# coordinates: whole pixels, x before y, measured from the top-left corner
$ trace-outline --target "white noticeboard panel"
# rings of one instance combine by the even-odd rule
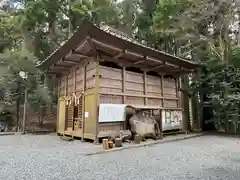
[[[182,111],[168,110],[162,110],[162,126],[164,131],[166,130],[181,129],[182,127],[182,122],[181,124],[182,118]]]
[[[88,118],[89,114],[88,112],[85,112],[84,115],[85,118]]]
[[[125,106],[127,105],[121,104],[100,104],[99,107],[99,122],[118,122],[125,121]]]

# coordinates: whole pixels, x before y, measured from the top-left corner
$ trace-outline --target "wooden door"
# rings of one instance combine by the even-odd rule
[[[66,124],[66,128],[64,128],[68,131],[72,131],[73,129],[73,125],[74,121],[73,123],[74,113],[74,105],[72,104],[68,104],[67,109],[67,118],[66,116],[67,119]]]
[[[93,94],[87,94],[89,95],[85,95],[84,112],[84,137],[91,139],[95,139],[96,130],[97,122],[97,115],[96,102],[95,95]]]
[[[58,111],[57,132],[60,133],[64,133],[66,120],[66,104],[65,100],[60,98],[59,100]]]
[[[82,95],[79,99],[78,103],[75,104],[74,109],[74,130],[82,129],[83,123],[83,118],[84,120],[83,113],[83,97]]]

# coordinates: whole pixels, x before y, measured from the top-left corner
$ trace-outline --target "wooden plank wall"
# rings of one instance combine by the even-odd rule
[[[94,62],[90,63],[89,63],[86,68],[86,89],[90,89],[95,87],[95,81],[96,65],[98,65]]]
[[[172,108],[177,108],[178,106],[179,97],[177,97],[177,82],[176,84],[177,79],[169,77],[170,78],[162,78],[164,79],[163,84],[164,82],[163,87],[163,96],[165,99],[163,101],[163,107]]]
[[[125,94],[126,94],[135,95],[133,96],[128,96],[126,95],[126,104],[139,104],[144,105],[144,79],[143,74],[127,71],[126,72],[126,89]]]
[[[154,76],[144,73],[138,73],[126,70],[125,68],[121,69],[113,68],[104,66],[100,66],[100,75],[101,73],[99,92],[99,103],[127,104],[150,105],[169,108],[173,108],[180,107],[179,94],[176,87],[177,87],[178,82],[174,79],[161,76],[160,77]],[[96,63],[91,61],[86,67],[78,66],[71,68],[67,74],[59,78],[59,96],[71,96],[74,92],[78,97],[83,91],[87,95],[91,95],[95,87]],[[125,128],[123,123],[99,123],[98,136],[104,135],[110,131],[118,131]],[[73,124],[75,125],[73,117],[73,103],[69,106],[67,106],[67,124],[68,129],[73,129]],[[89,134],[95,132],[96,121],[95,116],[92,120],[89,119],[84,126],[84,133]],[[83,118],[83,112],[84,108],[81,103],[78,110],[79,119]],[[83,124],[79,123],[76,127],[81,128]]]
[[[77,95],[81,94],[84,90],[84,79],[85,71],[84,73],[85,67],[81,66],[76,66],[70,69],[69,68],[69,72],[67,72],[67,75],[63,75],[60,77],[59,78],[60,82],[59,83],[59,96],[72,96],[72,93],[76,93]],[[86,67],[86,90],[89,89],[94,88],[95,84],[95,83],[96,63],[89,63]],[[66,90],[66,94],[65,92]]]
[[[147,90],[146,95],[151,97],[146,98],[148,99],[147,102],[148,105],[157,106],[161,106],[162,108],[163,104],[163,100],[158,97],[161,97],[162,95],[162,90],[161,77],[157,77],[148,75],[145,76],[147,76],[146,81]],[[156,98],[157,97],[159,98]]]
[[[59,97],[68,96],[68,97],[71,96],[71,98],[74,92],[78,98],[82,93],[84,90],[84,70],[85,68],[81,66],[76,66],[72,68],[65,74],[63,75],[59,78]],[[66,116],[67,120],[66,125],[67,128],[72,128],[74,123],[73,122],[74,103],[75,103],[72,98],[71,104],[67,106],[67,112]],[[78,107],[78,117],[81,118],[83,117],[83,113],[82,101],[82,96],[80,99],[80,103]],[[81,128],[81,123],[80,126]]]
[[[107,103],[120,104],[124,103],[129,104],[146,104],[145,100],[143,99],[147,98],[147,106],[148,105],[159,105],[162,107],[179,107],[178,103],[179,99],[177,89],[176,90],[177,84],[176,79],[158,77],[150,75],[146,75],[145,84],[144,81],[144,74],[134,72],[126,71],[125,76],[125,83],[123,81],[123,70],[104,66],[100,66],[101,79],[100,84],[100,103]],[[84,90],[84,67],[77,67],[71,69],[68,75],[60,77],[59,90],[59,96],[64,96],[66,92],[66,96],[71,96],[73,92],[79,96]],[[89,89],[94,88],[95,84],[95,80],[94,76],[96,71],[96,63],[90,63],[86,69],[86,90]],[[123,86],[125,85],[125,89]]]
[[[101,76],[100,81],[100,103],[104,103],[121,104],[123,103],[123,100],[121,95],[123,87],[122,82],[123,81],[122,72],[120,69],[112,68],[108,67],[100,66],[100,72]]]
[[[100,103],[124,104],[128,104],[149,105],[158,106],[168,108],[180,108],[180,102],[179,104],[180,98],[179,93],[177,89],[178,85],[178,78],[165,77],[161,76],[157,77],[158,76],[149,75],[145,73],[138,73],[129,71],[122,69],[118,69],[110,67],[100,66],[101,79],[100,84]]]
[[[95,62],[91,62],[86,65],[86,68],[83,66],[75,66],[59,78],[59,97],[67,97],[73,96],[73,92],[78,97],[83,93],[89,91],[91,91],[95,86],[95,82],[96,64]],[[71,104],[66,107],[66,120],[67,118],[66,125],[66,130],[68,127],[68,130],[73,129],[73,126],[75,126],[74,129],[82,128],[83,112],[84,109],[83,104],[83,95],[79,100],[80,104],[78,105],[78,109],[77,111],[79,123],[74,123],[74,103],[75,103],[73,98]]]

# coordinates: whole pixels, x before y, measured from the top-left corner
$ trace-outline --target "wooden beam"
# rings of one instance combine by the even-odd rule
[[[79,60],[77,61],[64,58],[62,62],[65,62],[70,63],[74,65],[81,65],[86,66],[84,65],[92,59],[92,57],[88,57],[90,58],[86,58],[83,60]]]
[[[164,66],[165,66],[165,62],[163,62],[163,63],[150,69],[148,69],[148,71],[152,71]]]
[[[71,60],[67,58],[63,58],[63,60],[62,58],[60,62],[64,62],[69,63],[75,65],[79,62],[72,60]]]
[[[121,52],[122,50],[122,49],[112,46],[108,44],[106,44],[96,40],[97,39],[92,39],[92,42],[99,46],[105,47],[106,48],[114,50],[112,51]]]
[[[112,58],[114,59],[115,60],[116,60],[123,56],[126,52],[126,50],[124,50]]]
[[[48,74],[54,74],[59,75],[63,73],[60,71],[47,71]]]
[[[145,61],[146,60],[141,60],[134,62],[133,65],[137,65]]]
[[[141,56],[143,57],[139,59],[141,60],[135,62],[135,63],[132,64],[135,65],[142,63],[146,61],[150,61],[154,62],[158,64],[162,64],[167,62],[163,61],[162,61],[155,59],[152,58],[147,56]]]
[[[66,66],[70,65],[68,66],[74,66],[78,64],[77,62],[64,61],[60,61],[59,60],[58,65],[68,65]]]
[[[119,48],[115,46],[104,43],[95,39],[92,39],[91,37],[92,42],[98,46],[99,46],[98,50],[99,49],[101,49],[100,47],[102,47],[109,50],[117,52],[121,52],[124,50],[121,48]],[[161,60],[154,58],[150,56],[146,56],[146,61],[151,61],[157,63],[163,63],[165,60],[166,62],[169,66],[173,66],[176,67],[178,66],[177,63],[178,65],[177,61],[175,65],[175,63],[168,60],[167,59],[169,58],[162,60],[161,58]],[[125,50],[125,54],[128,54],[134,56],[138,58],[144,58],[144,54],[140,53],[138,53],[132,52],[127,49]]]
[[[129,67],[133,64],[123,60],[122,62],[122,60],[120,61],[116,59],[113,59],[112,57],[101,54],[100,57],[102,60],[99,62],[110,61],[111,61],[117,64],[121,67],[127,67],[125,66]]]
[[[79,44],[75,50],[77,51],[81,51],[81,50],[85,45],[86,44],[88,43],[86,39],[84,40]]]
[[[162,69],[166,69],[166,72],[176,72],[180,71],[176,68],[179,68],[179,66],[173,65],[169,63],[164,61],[160,61],[152,59],[153,58],[145,57],[145,56],[138,61],[131,63],[127,61],[123,60],[119,61],[118,58],[122,56],[122,54],[126,53],[127,51],[125,50],[123,51],[122,51],[117,55],[113,57],[112,57],[108,55],[103,54],[105,53],[100,53],[100,57],[102,58],[101,62],[107,61],[111,61],[119,65],[119,66],[127,68],[128,67],[134,67],[139,68],[143,71],[152,71]],[[154,67],[146,67],[146,65],[143,67],[135,66],[146,61],[148,60],[148,61],[152,61],[158,64]],[[186,68],[185,70],[187,70]]]
[[[123,67],[127,68],[128,67],[134,67],[139,68],[143,71],[147,70],[147,68],[149,69],[150,67],[146,65],[144,66],[137,66],[130,62],[123,59],[121,61],[117,60],[115,60],[111,57],[107,55],[106,55],[103,53],[100,54],[101,60],[100,62],[108,61],[113,62],[117,64],[121,67],[123,68]]]
[[[95,44],[93,42],[92,38],[89,36],[87,36],[86,39],[88,43],[92,49],[96,57],[98,53],[97,54],[97,50]]]
[[[126,54],[131,55],[138,58],[144,58],[145,56],[141,54],[136,53],[129,50],[126,50]]]
[[[60,67],[52,66],[48,69],[51,71],[52,70],[58,70],[65,71],[69,69],[70,68],[64,67]]]
[[[175,71],[173,70],[178,70],[179,72],[180,68],[178,68],[170,66],[165,65],[165,66],[160,67],[159,66],[158,71],[163,71],[167,73],[174,71],[173,72]]]
[[[146,56],[145,60],[148,61],[154,62],[160,64],[164,63],[164,61],[159,60],[152,58],[148,56]]]
[[[180,72],[188,72],[189,73],[194,71],[188,69],[178,68],[180,69],[176,69],[168,70],[169,73]]]
[[[137,65],[143,63],[145,60],[146,62],[146,56],[142,57],[144,58],[141,58],[137,61],[133,63],[133,65]]]
[[[62,64],[54,64],[53,67],[55,67],[59,68],[57,67],[62,68],[71,68],[72,66],[73,65],[68,65],[64,64],[66,65]]]
[[[138,61],[134,63],[133,64],[133,65],[137,65],[143,63],[144,61],[145,60],[141,60],[139,61]]]
[[[98,94],[109,95],[123,96],[126,95],[124,96],[136,97],[140,97],[145,98],[143,97],[158,99],[174,100],[177,100],[177,98],[167,97],[158,96],[146,95],[142,94],[138,94],[134,93],[136,94],[132,94],[126,93],[128,94],[120,93],[116,93],[110,92],[112,93],[105,92],[101,92]]]
[[[75,50],[72,50],[72,54],[75,55],[79,56],[81,58],[86,58],[87,59],[92,58],[92,57],[84,55],[81,53]],[[70,56],[70,55],[69,54],[69,56]]]
[[[182,68],[178,65],[176,65],[166,62],[165,62],[166,65],[171,67],[180,68]]]

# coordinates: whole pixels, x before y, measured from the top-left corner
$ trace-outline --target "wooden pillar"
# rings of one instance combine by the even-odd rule
[[[57,79],[57,83],[58,81],[57,86],[57,94],[58,100],[59,100],[61,92],[60,93],[61,89],[61,84],[62,78],[60,77],[58,78]]]
[[[56,90],[57,86],[57,78],[55,73],[54,75],[52,75],[53,89],[54,90]]]
[[[144,100],[144,104],[147,105],[148,104],[147,91],[147,74],[145,70],[143,76],[144,74],[144,96],[145,94]]]
[[[64,95],[66,97],[68,94],[68,86],[67,88],[68,84],[68,74],[66,74],[64,79],[65,79]],[[68,108],[66,105],[65,118],[65,131],[66,129],[68,125],[67,126],[68,116]]]
[[[76,67],[74,67],[73,70],[73,93],[76,93]]]
[[[177,107],[180,108],[181,106],[181,98],[180,94],[181,82],[180,77],[176,77],[176,96],[178,100]]]
[[[83,87],[82,102],[82,136],[81,140],[83,141],[84,140],[84,136],[85,120],[85,99],[86,83],[86,72],[87,66],[85,63],[83,70],[84,71],[83,74],[83,79],[82,77],[83,81]]]
[[[125,96],[126,92],[126,67],[123,67],[122,72],[122,86],[123,98],[122,96],[123,100],[123,104],[126,104],[126,94]],[[124,121],[123,124],[123,129],[126,130],[127,128],[127,121]]]
[[[64,96],[67,96],[67,92],[68,80],[68,76],[66,75],[64,79],[65,79],[64,82],[65,80],[64,92]]]
[[[60,89],[61,85],[62,77],[60,76],[61,77],[57,78],[58,83],[57,86],[57,118],[56,131],[58,134],[59,126],[59,112],[60,100],[61,96],[60,98],[61,95],[61,91],[60,93],[61,89],[61,87]]]
[[[125,96],[126,90],[126,69],[127,68],[123,67],[122,72],[122,91],[124,95],[123,96],[123,104],[127,103],[126,102],[126,94]]]
[[[162,107],[164,107],[164,78],[162,74],[161,77],[161,89],[162,103]]]
[[[98,134],[99,130],[98,116],[99,108],[99,98],[100,82],[100,65],[99,61],[100,63],[99,55],[97,55],[96,62],[97,62],[95,76],[95,89],[94,93],[95,97],[95,102],[96,108],[95,106],[96,110],[95,112],[96,124],[96,129],[95,140],[95,144],[98,144],[99,142]]]
[[[76,94],[76,68],[75,66],[72,70],[73,74],[73,92],[76,96],[75,92]],[[72,120],[73,124],[73,128],[71,129],[75,130],[74,124],[75,124],[74,112],[75,108],[75,98],[73,102],[72,101],[73,104],[72,109],[73,107]]]

